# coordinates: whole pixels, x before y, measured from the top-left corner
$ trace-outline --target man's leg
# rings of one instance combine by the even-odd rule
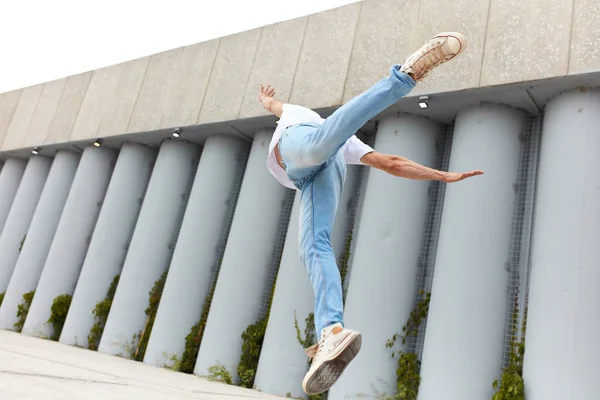
[[[307,394],[317,394],[326,391],[335,383],[346,367],[359,351],[362,339],[359,333],[343,328],[343,305],[341,277],[331,245],[331,234],[345,178],[346,167],[343,155],[338,152],[312,174],[295,181],[301,190],[300,221],[300,256],[306,268],[313,287],[315,298],[314,320],[318,336],[318,343],[306,352],[314,359],[303,381],[303,388]]]
[[[392,66],[389,76],[379,81],[368,90],[352,99],[337,110],[312,134],[305,138],[305,156],[316,165],[324,162],[341,148],[349,138],[353,136],[362,126],[412,91],[418,81],[428,74],[432,69],[453,58],[466,48],[466,39],[459,33],[451,32],[436,35],[408,58],[403,66],[397,65]]]

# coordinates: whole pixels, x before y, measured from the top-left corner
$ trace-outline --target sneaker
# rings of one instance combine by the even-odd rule
[[[435,36],[428,41],[418,50],[407,58],[399,71],[411,74],[416,81],[422,80],[425,77],[436,67],[450,60],[455,57],[465,49],[467,44],[466,39],[463,35],[457,32],[443,32]]]
[[[362,336],[358,332],[343,328],[341,324],[338,323],[323,329],[319,343],[305,350],[307,354],[312,361],[310,368],[303,381],[303,390],[309,395],[314,395],[322,393],[330,389],[342,374],[347,366],[354,358],[358,353],[362,344]]]

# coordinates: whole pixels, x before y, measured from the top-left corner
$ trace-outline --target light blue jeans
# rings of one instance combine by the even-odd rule
[[[410,92],[417,83],[408,75],[399,71],[401,65],[393,65],[390,76],[381,80],[365,92],[359,95],[335,111],[322,125],[302,124],[292,126],[284,132],[279,142],[279,149],[287,175],[301,192],[299,245],[301,260],[307,269],[315,295],[315,308],[314,313],[317,336],[320,336],[322,329],[336,323],[343,323],[343,307],[342,284],[335,256],[331,246],[331,234],[338,205],[345,180],[346,166],[343,154],[339,150],[363,125]]]

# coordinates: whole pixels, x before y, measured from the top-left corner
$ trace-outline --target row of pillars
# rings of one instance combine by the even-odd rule
[[[26,161],[7,159],[0,172],[0,292],[7,291],[0,310],[0,329],[12,329],[22,294],[37,290],[22,333],[41,337],[52,333],[47,323],[53,298],[63,293],[74,296],[59,342],[86,346],[95,304],[102,300],[115,274],[121,276],[98,351],[122,355],[133,336],[144,328],[148,292],[165,269],[170,269],[143,362],[156,365],[167,364],[169,355],[182,355],[186,336],[197,320],[217,272],[218,278],[194,373],[205,376],[212,365],[223,364],[235,378],[241,351],[241,332],[254,322],[264,299],[269,266],[280,222],[278,217],[287,192],[267,172],[264,165],[271,133],[257,133],[248,154],[246,143],[224,136],[209,137],[202,151],[194,144],[169,140],[157,151],[135,143],[125,143],[119,152],[106,148],[86,148],[82,155],[60,150],[53,159],[38,155]],[[516,195],[515,191],[525,113],[500,105],[483,105],[463,111],[456,117],[449,170],[484,169],[485,176],[446,186],[422,361],[419,399],[477,400],[491,397],[502,364],[507,306],[508,263]],[[600,197],[600,91],[573,91],[552,100],[546,108],[538,176],[529,293],[524,375],[527,399],[597,399],[600,389],[597,377],[600,372],[600,318],[596,308],[600,301],[596,283],[600,278]],[[345,308],[345,324],[363,334],[363,350],[328,394],[331,400],[354,395],[373,396],[373,388],[394,392],[396,361],[384,344],[401,329],[411,313],[428,203],[428,182],[397,179],[376,170],[368,170],[362,206],[353,238],[352,265]],[[313,308],[312,290],[297,252],[299,201],[294,202],[254,386],[267,393],[303,397],[301,382],[308,366],[294,329],[294,315],[301,323]],[[433,166],[442,125],[417,116],[388,116],[379,123],[374,146],[378,151],[400,155]],[[349,223],[346,208],[358,171],[351,166],[335,225],[332,244],[338,256],[343,252]],[[219,246],[227,238],[222,260]],[[240,170],[244,178],[239,187]]]

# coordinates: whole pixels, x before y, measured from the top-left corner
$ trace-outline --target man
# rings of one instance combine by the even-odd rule
[[[464,50],[466,41],[463,35],[451,32],[437,34],[405,61],[403,65],[392,65],[391,74],[335,111],[329,118],[323,120],[315,111],[296,105],[286,104],[274,99],[275,91],[269,86],[260,85],[259,100],[264,108],[280,118],[269,148],[267,166],[272,175],[284,186],[301,191],[300,220],[300,257],[308,272],[315,295],[315,323],[319,336],[317,344],[305,351],[314,360],[303,381],[303,390],[310,395],[325,392],[333,385],[360,349],[362,341],[361,333],[343,327],[343,307],[341,278],[330,242],[330,237],[345,178],[346,164],[361,164],[376,168],[398,177],[419,180],[438,180],[446,182],[456,182],[484,172],[451,173],[432,169],[400,156],[379,153],[360,141],[355,134],[363,125],[410,92],[433,68],[453,58]]]

